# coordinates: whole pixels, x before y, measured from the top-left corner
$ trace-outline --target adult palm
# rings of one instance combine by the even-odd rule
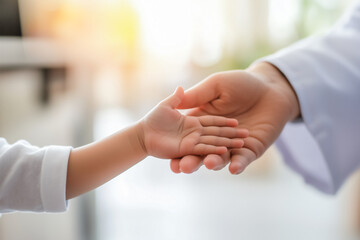
[[[208,169],[217,170],[223,168],[231,160],[229,167],[230,173],[237,174],[241,172],[253,161],[262,155],[266,150],[276,139],[280,134],[287,121],[295,118],[299,113],[298,101],[294,92],[284,76],[275,67],[268,63],[260,63],[249,69],[244,71],[238,70],[225,72],[214,74],[186,92],[183,100],[179,107],[183,109],[193,108],[187,114],[196,116],[205,115],[219,115],[237,119],[239,123],[238,127],[248,129],[250,134],[245,140],[245,145],[241,148],[234,148],[221,156],[212,154],[205,156],[186,156],[181,159],[171,159],[171,169],[177,173],[181,172],[190,173],[197,170],[204,163]]]

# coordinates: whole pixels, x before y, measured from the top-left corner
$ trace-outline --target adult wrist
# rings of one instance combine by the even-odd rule
[[[286,97],[287,101],[288,121],[292,121],[300,117],[301,113],[300,110],[299,101],[296,93],[292,86],[284,74],[277,67],[272,64],[268,62],[259,62],[250,66],[247,70],[259,76],[269,86],[277,91],[282,95]]]

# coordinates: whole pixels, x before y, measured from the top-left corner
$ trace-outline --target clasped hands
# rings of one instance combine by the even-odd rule
[[[277,68],[270,64],[264,62],[255,65],[243,71],[239,70],[219,73],[212,75],[184,93],[179,88],[173,96],[166,99],[150,113],[144,120],[146,126],[159,126],[160,131],[145,130],[144,144],[148,150],[148,154],[162,158],[171,158],[170,168],[175,173],[192,173],[203,165],[212,170],[220,170],[229,163],[229,171],[233,174],[239,174],[253,161],[261,156],[280,134],[286,123],[299,116],[299,104],[295,93],[285,77]],[[163,112],[176,109],[190,109],[185,116],[173,110],[167,118],[162,120]],[[175,138],[169,134],[175,132],[181,134],[180,138]],[[164,128],[164,126],[179,127],[177,131]],[[182,123],[178,125],[170,124],[176,121]],[[158,108],[169,108],[161,111]]]
[[[208,169],[217,170],[221,169],[229,163],[229,169],[232,174],[237,174],[243,171],[251,162],[260,157],[279,135],[285,124],[300,115],[299,104],[296,95],[291,86],[283,74],[269,63],[259,63],[245,70],[229,71],[212,75],[184,93],[183,89],[179,88],[170,96],[161,102],[144,117],[136,123],[113,134],[102,140],[72,150],[69,157],[66,185],[66,199],[72,198],[97,187],[121,173],[150,155],[158,158],[171,159],[170,166],[174,173],[191,173],[197,170],[200,166],[205,165]],[[190,109],[186,115],[181,114],[177,109]]]

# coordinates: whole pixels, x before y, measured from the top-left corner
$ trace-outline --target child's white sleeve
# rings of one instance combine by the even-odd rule
[[[65,211],[67,207],[66,194],[66,186],[67,168],[71,147],[55,146],[50,146],[42,148],[30,145],[27,141],[19,141],[14,144],[8,144],[6,139],[0,138],[0,212],[23,211],[50,212],[58,212]]]

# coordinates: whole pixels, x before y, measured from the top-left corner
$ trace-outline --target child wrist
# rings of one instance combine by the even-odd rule
[[[140,150],[143,154],[143,155],[147,156],[149,155],[146,147],[145,140],[145,134],[144,125],[143,121],[139,121],[135,126],[136,137],[137,145],[138,145]]]

